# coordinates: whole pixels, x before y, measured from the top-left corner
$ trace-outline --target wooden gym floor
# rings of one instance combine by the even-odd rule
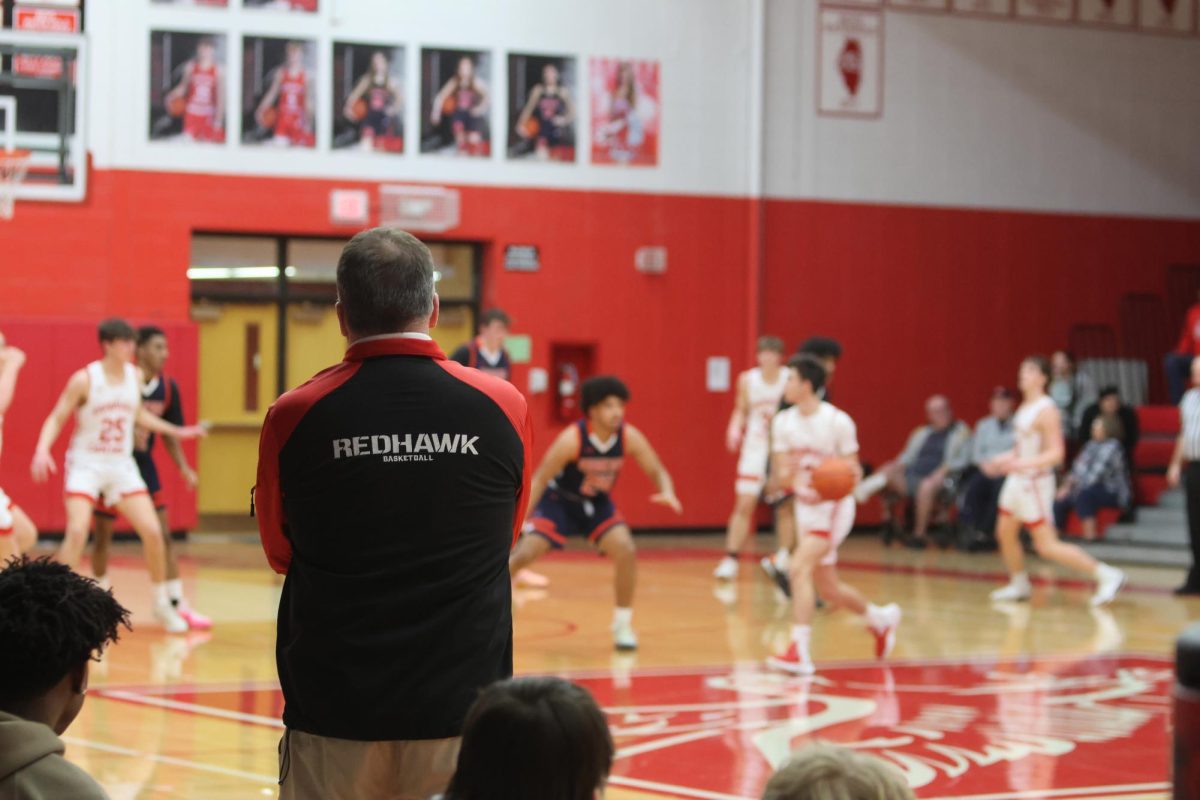
[[[1169,707],[1173,638],[1200,610],[1200,602],[1176,600],[1169,592],[1182,572],[1131,568],[1128,590],[1106,611],[1087,608],[1090,586],[1034,561],[1031,566],[1038,584],[1033,603],[995,608],[986,596],[1002,580],[996,556],[883,549],[875,536],[852,536],[841,552],[842,575],[876,601],[898,601],[905,611],[896,650],[886,667],[871,660],[871,639],[851,615],[821,611],[814,628],[814,655],[821,670],[813,680],[786,678],[760,668],[764,655],[786,647],[790,612],[752,561],[744,561],[738,582],[720,586],[710,576],[719,555],[720,538],[707,536],[640,537],[639,588],[635,619],[642,646],[636,655],[615,654],[610,645],[610,564],[583,549],[552,556],[536,566],[553,581],[547,591],[518,590],[515,599],[516,670],[520,673],[556,673],[584,682],[605,708],[619,748],[609,799],[677,797],[721,799],[757,797],[774,764],[813,737],[840,742],[880,755],[903,769],[921,798],[1165,798],[1169,793]],[[148,612],[148,587],[136,545],[119,544],[112,575],[119,599],[134,610],[135,629],[94,666],[87,703],[67,735],[68,757],[85,768],[116,798],[242,798],[274,796],[282,703],[274,676],[274,616],[281,582],[266,566],[255,537],[197,536],[186,547],[185,580],[194,605],[215,619],[213,632],[172,637],[155,628]]]

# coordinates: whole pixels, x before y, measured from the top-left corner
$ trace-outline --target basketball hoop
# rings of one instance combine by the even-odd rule
[[[30,150],[0,150],[0,219],[11,219],[13,215],[17,189],[26,174],[30,160]]]

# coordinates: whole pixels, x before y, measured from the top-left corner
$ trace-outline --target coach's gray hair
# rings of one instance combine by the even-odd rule
[[[336,278],[338,295],[348,328],[360,337],[400,332],[413,323],[432,315],[434,300],[434,267],[431,253],[425,245],[409,233],[396,229],[378,227],[360,232],[346,244],[338,261]]]

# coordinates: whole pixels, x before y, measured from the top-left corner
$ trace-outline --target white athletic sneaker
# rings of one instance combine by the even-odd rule
[[[187,622],[178,612],[173,605],[168,602],[156,604],[153,611],[155,618],[161,622],[165,631],[172,634],[180,634],[188,632],[189,626]]]
[[[868,626],[875,638],[875,652],[876,658],[881,660],[887,658],[894,648],[897,629],[902,617],[902,610],[897,604],[892,603],[879,609],[877,613],[870,615]]]
[[[736,579],[739,571],[739,565],[737,560],[729,556],[725,556],[719,563],[713,572],[713,577],[719,580],[731,581]]]
[[[1090,603],[1094,607],[1105,605],[1113,600],[1126,582],[1126,575],[1122,570],[1105,564],[1099,564],[1096,573],[1096,589]]]
[[[857,503],[862,504],[866,502],[875,494],[882,490],[887,484],[887,476],[881,473],[875,473],[861,480],[854,489],[852,493]]]
[[[1006,586],[991,592],[990,599],[994,602],[1003,602],[1022,601],[1030,599],[1032,592],[1031,584],[1026,576],[1014,576]]]
[[[638,646],[638,638],[632,627],[631,623],[622,623],[614,622],[612,628],[615,649],[622,651],[629,651],[636,650]]]
[[[770,655],[766,660],[769,667],[795,675],[804,676],[812,676],[815,672],[815,667],[812,661],[803,659],[798,650],[797,644],[793,641],[786,652],[782,656]]]

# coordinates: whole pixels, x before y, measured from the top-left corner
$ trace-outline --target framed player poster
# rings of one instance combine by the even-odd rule
[[[181,7],[227,7],[230,0],[152,0],[153,4],[164,5],[171,5]]]
[[[252,8],[291,12],[314,13],[318,12],[318,0],[244,0],[245,8]]]
[[[223,144],[226,140],[226,118],[227,96],[226,77],[227,39],[223,34],[173,31],[152,31],[150,35],[150,80],[148,101],[149,136],[150,140],[202,144]]]
[[[492,137],[490,119],[492,100],[491,73],[491,53],[476,50],[423,48],[421,54],[421,153],[484,158],[490,157]]]
[[[1195,25],[1195,0],[1139,0],[1139,27],[1144,30],[1167,33],[1187,33],[1192,31]]]
[[[574,162],[576,157],[576,60],[572,57],[512,53],[508,58],[508,158],[513,159],[565,162]]]
[[[642,166],[658,165],[661,111],[660,92],[660,65],[658,61],[608,58],[591,58],[589,71],[592,130],[591,159],[593,163]]]
[[[883,88],[883,17],[881,12],[861,9],[821,7],[819,14],[818,60],[818,113],[822,115],[867,118],[879,118],[882,114]]]
[[[307,148],[315,147],[314,132],[316,46],[312,40],[246,36],[243,43],[242,140],[244,144]]]
[[[1078,14],[1079,21],[1086,24],[1119,27],[1130,27],[1134,24],[1135,8],[1135,0],[1078,0],[1079,5]]]
[[[404,150],[403,110],[404,106],[405,49],[399,45],[335,42],[333,46],[331,139],[334,150],[355,149],[365,152],[401,154]]]

